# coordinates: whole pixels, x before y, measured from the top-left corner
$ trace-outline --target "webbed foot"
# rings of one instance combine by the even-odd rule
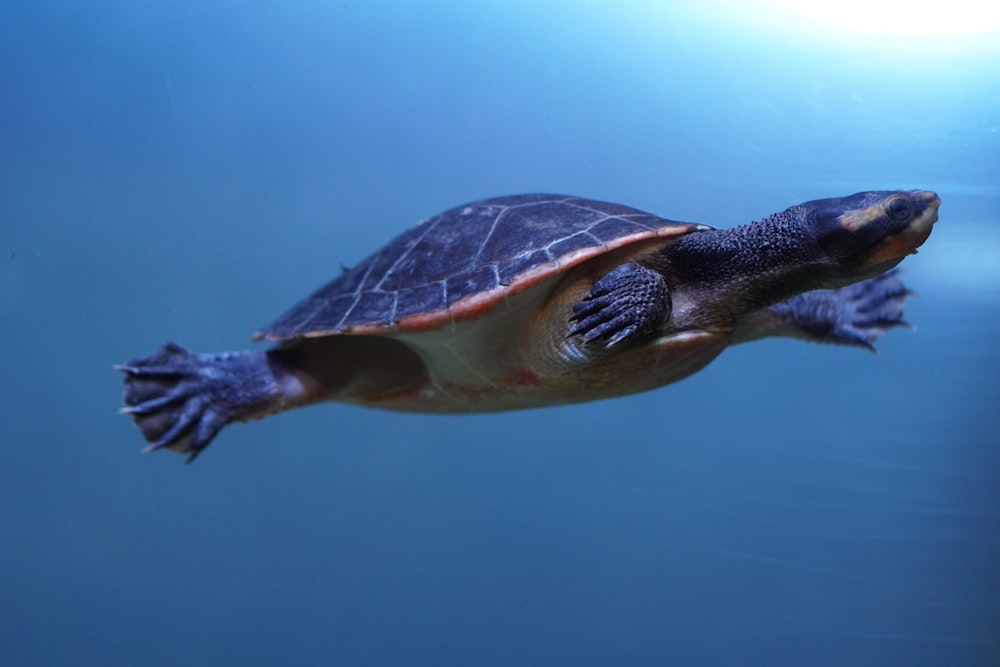
[[[668,287],[662,275],[654,270],[643,267],[633,261],[616,268],[597,281],[586,298],[573,306],[573,325],[568,335],[580,335],[584,343],[596,341],[605,341],[605,347],[610,348],[624,341],[654,332],[663,324],[670,312],[671,304]]]
[[[773,306],[768,311],[780,321],[781,333],[819,342],[859,346],[875,351],[874,343],[891,328],[908,325],[903,318],[906,298],[912,294],[899,279],[896,269],[873,278],[837,289],[808,292]]]
[[[226,424],[242,419],[261,409],[273,394],[273,384],[261,372],[268,370],[262,353],[246,352],[218,354],[196,354],[175,343],[166,343],[153,354],[114,367],[125,374],[124,408],[119,409],[121,413],[132,416],[148,442],[147,452],[167,448],[187,455],[188,462],[192,462]]]

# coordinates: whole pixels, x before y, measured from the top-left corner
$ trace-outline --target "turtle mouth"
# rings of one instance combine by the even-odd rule
[[[917,254],[917,249],[924,243],[931,233],[933,225],[938,219],[938,211],[941,201],[938,195],[934,192],[917,190],[909,193],[910,198],[920,209],[906,227],[898,232],[885,238],[869,259],[869,264],[878,264],[890,261],[897,261],[911,254]]]

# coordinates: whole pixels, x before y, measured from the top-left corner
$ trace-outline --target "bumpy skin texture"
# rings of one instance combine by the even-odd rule
[[[836,288],[876,276],[892,268],[928,238],[940,201],[934,193],[921,191],[873,191],[837,198],[802,203],[750,225],[683,236],[665,250],[667,270],[675,283],[705,285],[701,291],[708,299],[700,309],[714,321],[737,321],[748,314],[811,290]]]
[[[692,234],[681,239],[668,249],[670,260],[677,273],[692,281],[703,281],[729,279],[735,276],[754,276],[782,270],[789,266],[801,264],[815,255],[813,231],[805,224],[808,214],[804,206],[795,206],[748,225],[713,231],[709,234]]]
[[[629,262],[618,267],[596,282],[587,298],[573,307],[575,326],[570,330],[569,335],[580,335],[585,343],[602,340],[608,349],[623,341],[639,339],[658,330],[670,312],[670,300],[668,287],[662,274],[633,262]]]

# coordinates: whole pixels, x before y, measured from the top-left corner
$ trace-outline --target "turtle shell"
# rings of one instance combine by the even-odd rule
[[[352,333],[356,334],[433,330],[449,322],[479,317],[506,298],[522,292],[545,279],[600,254],[647,238],[677,236],[708,227],[668,220],[625,206],[563,195],[531,194],[482,200],[446,211],[401,234],[376,253],[306,298],[253,337],[274,340]]]

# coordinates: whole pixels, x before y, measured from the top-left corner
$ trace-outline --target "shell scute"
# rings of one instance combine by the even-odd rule
[[[364,261],[321,288],[254,336],[275,340],[342,333],[381,333],[398,329],[412,331],[434,329],[451,320],[479,317],[503,298],[531,287],[555,273],[612,249],[655,237],[673,237],[696,230],[699,226],[663,219],[625,206],[560,195],[535,194],[490,199],[451,209],[408,230]]]
[[[440,216],[414,230],[422,233],[407,244],[392,243],[386,248],[393,261],[380,273],[376,288],[384,291],[403,290],[417,284],[442,281],[454,276],[457,258],[464,258],[468,268],[472,268],[472,260],[480,249],[485,232],[483,220],[474,217],[459,224],[442,224]]]
[[[446,305],[450,306],[470,294],[484,293],[494,290],[500,286],[500,281],[495,265],[491,264],[461,273],[446,280]]]
[[[568,207],[562,202],[543,202],[530,205],[513,207],[498,216],[479,254],[478,261],[504,263],[515,257],[537,250],[546,251],[551,244],[561,240],[576,228],[586,228],[607,217],[598,212],[582,208]],[[568,209],[572,212],[572,217],[566,213]],[[549,254],[548,262],[555,258]],[[572,227],[567,225],[568,220],[572,222]]]
[[[589,232],[579,232],[552,244],[548,249],[549,253],[557,257],[561,257],[582,250],[604,245],[604,243],[594,235]]]
[[[381,292],[372,291],[363,292],[356,297],[354,304],[337,324],[338,328],[349,328],[361,325],[389,325],[396,317],[396,304],[398,297],[398,292]]]
[[[441,310],[447,307],[445,296],[445,285],[442,281],[411,287],[399,291],[399,297],[396,310],[396,318],[400,319],[417,314]]]
[[[589,229],[588,233],[602,243],[608,243],[614,240],[633,234],[655,231],[656,227],[645,224],[641,221],[631,219],[622,217],[611,217],[602,220]]]
[[[539,267],[550,265],[553,269],[557,268],[550,252],[546,248],[527,252],[514,257],[498,269],[499,283],[505,286],[509,286],[515,281],[517,277]]]
[[[356,296],[351,294],[334,296],[327,298],[317,294],[305,300],[281,318],[280,322],[281,330],[301,332],[301,335],[307,335],[311,332],[323,330],[320,326],[315,326],[313,322],[327,322],[335,320],[340,321],[354,306],[357,300]]]

